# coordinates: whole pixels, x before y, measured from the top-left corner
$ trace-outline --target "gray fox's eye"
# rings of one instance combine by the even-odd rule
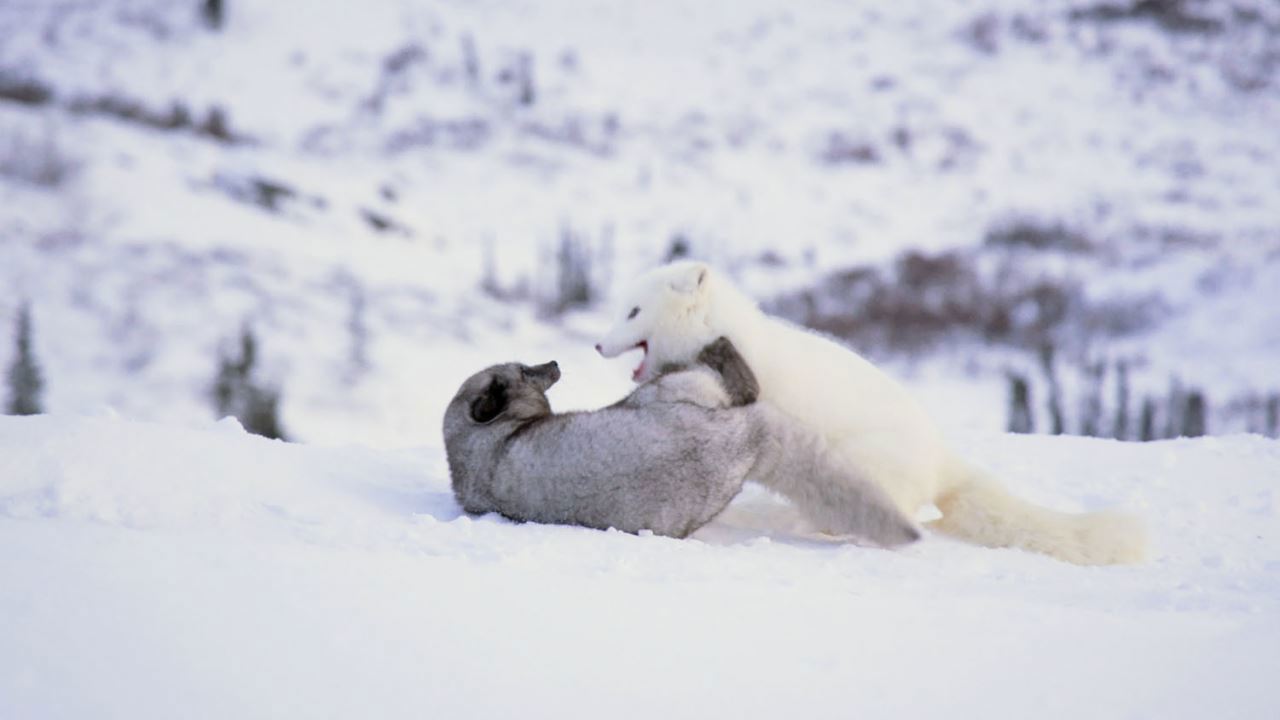
[[[628,315],[626,319],[629,320],[633,319],[640,313],[640,308],[637,306],[632,309]]]

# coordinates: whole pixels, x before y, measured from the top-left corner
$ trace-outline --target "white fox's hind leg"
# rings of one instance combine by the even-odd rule
[[[796,488],[795,499],[803,514],[825,532],[835,535],[851,535],[874,543],[883,547],[895,547],[915,542],[921,537],[921,532],[911,520],[901,512],[879,488],[864,481],[845,477],[835,478],[818,476],[802,487]]]
[[[758,412],[769,421],[771,449],[764,453],[769,459],[751,477],[788,498],[819,531],[838,536],[851,535],[884,547],[896,547],[914,542],[922,536],[918,527],[884,490],[859,473],[858,469],[816,435],[786,420],[766,405],[758,405]]]

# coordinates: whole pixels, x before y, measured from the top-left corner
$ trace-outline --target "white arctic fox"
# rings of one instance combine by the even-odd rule
[[[967,541],[991,547],[1015,547],[1044,553],[1066,561],[1088,565],[1139,562],[1146,554],[1145,530],[1134,517],[1108,511],[1073,515],[1042,508],[1011,495],[999,483],[961,460],[946,446],[932,420],[907,390],[861,356],[829,339],[767,315],[723,277],[701,262],[679,261],[651,271],[638,278],[623,298],[621,317],[596,349],[609,358],[639,347],[645,355],[633,378],[641,383],[657,375],[666,364],[689,364],[711,340],[727,335],[759,379],[761,401],[770,403],[826,438],[829,451],[855,475],[878,485],[909,518],[930,502],[943,514],[930,528]],[[816,498],[788,494],[810,517],[822,517]]]

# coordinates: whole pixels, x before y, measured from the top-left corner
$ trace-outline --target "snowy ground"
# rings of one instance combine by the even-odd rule
[[[0,337],[22,300],[31,301],[53,410],[76,413],[108,405],[131,417],[171,422],[206,420],[217,350],[247,321],[260,331],[266,374],[282,385],[286,431],[303,440],[403,446],[433,433],[442,398],[426,380],[498,359],[552,353],[600,379],[598,397],[614,396],[627,371],[586,363],[606,298],[565,331],[533,310],[554,283],[553,247],[566,227],[587,240],[601,294],[662,258],[674,235],[742,281],[761,300],[860,263],[885,263],[904,251],[979,248],[988,229],[1013,216],[1067,225],[1097,245],[1086,256],[1025,253],[1023,272],[1073,278],[1093,297],[1159,298],[1169,313],[1134,338],[1093,343],[1091,354],[1134,359],[1136,390],[1165,390],[1171,375],[1213,391],[1213,402],[1242,391],[1274,392],[1280,274],[1280,86],[1275,79],[1280,12],[1272,2],[1189,3],[1217,31],[1173,32],[1144,17],[1105,21],[1089,15],[1104,0],[1023,0],[789,3],[782,0],[700,3],[696,12],[679,0],[494,0],[424,4],[415,0],[368,0],[356,12],[339,0],[246,0],[229,4],[225,28],[207,30],[189,3],[160,0],[31,0],[0,5],[0,82],[42,84],[49,97],[36,103],[0,98]],[[896,364],[955,425],[1002,426],[1005,357],[978,345]],[[120,108],[167,117],[179,108],[196,124],[218,107],[242,143],[220,143],[186,125],[169,131],[121,116]],[[532,63],[534,99],[522,104],[516,75],[522,57]],[[367,366],[353,369],[353,319],[365,330]],[[256,180],[280,189],[271,202],[254,194]],[[489,279],[505,302],[481,289]]]
[[[0,419],[0,546],[0,716],[17,718],[490,717],[771,717],[804,715],[861,717],[1274,718],[1280,710],[1273,685],[1280,654],[1280,442],[1249,436],[1146,444],[977,434],[964,438],[969,451],[1031,498],[1069,510],[1120,503],[1145,516],[1154,537],[1154,558],[1138,567],[1082,568],[1015,551],[982,550],[931,536],[902,552],[836,545],[806,533],[789,509],[757,490],[746,493],[721,518],[686,541],[464,517],[452,500],[438,445],[400,451],[308,447],[261,440],[227,422],[186,429],[104,418]]]

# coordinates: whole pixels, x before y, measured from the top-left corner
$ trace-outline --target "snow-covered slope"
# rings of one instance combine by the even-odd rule
[[[600,309],[565,333],[532,310],[555,284],[554,247],[565,230],[582,237],[594,251],[593,275],[601,292],[662,258],[674,235],[739,278],[762,300],[856,264],[886,262],[904,251],[972,248],[1011,215],[1067,225],[1092,243],[1086,258],[1030,253],[1017,259],[1025,274],[1073,277],[1094,297],[1159,300],[1169,312],[1124,345],[1095,341],[1089,351],[1133,358],[1146,369],[1133,382],[1164,388],[1171,374],[1227,393],[1276,390],[1270,371],[1280,351],[1274,315],[1280,271],[1280,89],[1275,82],[1280,16],[1273,2],[1154,3],[1192,21],[1115,9],[1153,4],[1100,0],[1028,0],[794,3],[565,0],[463,2],[251,0],[230,3],[222,29],[205,28],[191,3],[162,0],[69,0],[0,3],[0,207],[0,320],[30,299],[53,410],[78,411],[106,405],[145,419],[188,422],[205,419],[217,350],[246,320],[259,329],[268,373],[283,385],[286,428],[298,439],[404,445],[432,433],[442,399],[427,378],[470,369],[452,358],[499,359],[556,350],[611,385],[592,399],[610,397],[626,370],[587,363]],[[935,406],[976,409],[955,420],[999,426],[1004,358],[968,345],[942,360],[944,381],[921,388],[947,398],[960,383],[972,400]]]
[[[1135,567],[1081,568],[1014,551],[985,550],[930,537],[901,553],[831,543],[806,532],[788,508],[757,490],[749,490],[718,520],[687,541],[465,517],[453,502],[438,445],[400,451],[321,448],[272,442],[243,434],[232,421],[184,429],[110,418],[0,418],[0,715],[7,718],[550,717],[771,717],[801,715],[876,717],[1273,718],[1280,709],[1272,683],[1280,655],[1280,442],[1247,436],[1145,444],[974,434],[965,439],[970,452],[1030,497],[1069,510],[1123,503],[1149,521],[1156,550],[1150,563]]]

